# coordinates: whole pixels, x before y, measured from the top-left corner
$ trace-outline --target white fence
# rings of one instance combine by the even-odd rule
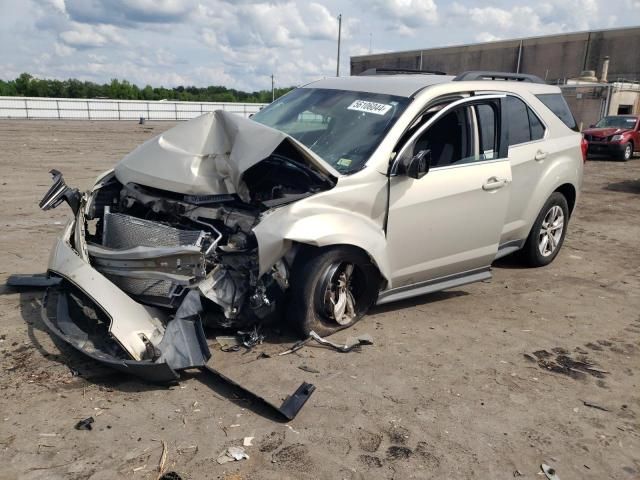
[[[21,119],[51,119],[74,120],[136,120],[143,118],[150,120],[187,120],[198,116],[204,113],[221,109],[247,117],[261,109],[266,104],[247,103],[197,102],[116,100],[102,99],[75,99],[31,97],[0,97],[0,118]]]

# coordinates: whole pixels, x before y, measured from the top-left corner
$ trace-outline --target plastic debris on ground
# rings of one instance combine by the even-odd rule
[[[92,425],[94,422],[94,418],[92,417],[88,417],[88,418],[81,420],[77,422],[74,428],[77,430],[92,430]]]
[[[541,463],[541,468],[548,480],[560,480],[556,473],[556,470],[552,467],[543,463],[542,465]]]
[[[234,461],[239,461],[245,459],[249,459],[249,455],[245,451],[243,447],[239,447],[231,446],[233,447],[228,447],[226,451],[221,454],[217,459],[218,464],[223,464]]]

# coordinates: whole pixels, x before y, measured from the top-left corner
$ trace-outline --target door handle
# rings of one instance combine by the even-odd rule
[[[543,150],[538,150],[535,155],[535,160],[538,161],[544,160],[547,156],[547,152],[541,151]]]
[[[483,184],[482,188],[483,190],[488,191],[496,190],[503,187],[504,186],[508,183],[507,179],[500,179],[496,177],[491,177]]]

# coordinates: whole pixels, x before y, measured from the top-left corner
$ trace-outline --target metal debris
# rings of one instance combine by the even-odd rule
[[[302,348],[308,343],[310,342],[312,338],[308,336],[308,338],[299,341],[294,344],[291,348],[280,353],[277,355],[281,356],[296,352],[298,350]]]
[[[226,451],[221,454],[217,459],[218,464],[223,464],[234,461],[239,461],[245,459],[249,459],[248,455],[245,451],[243,447],[239,447],[231,446],[233,447],[228,447]]]
[[[350,337],[345,345],[336,344],[319,336],[316,332],[312,331],[310,333],[310,337],[318,343],[325,346],[329,346],[339,352],[343,353],[347,353],[363,345],[372,345],[373,341],[372,337],[368,334],[364,334],[360,336],[356,337]]]
[[[232,352],[239,351],[240,347],[240,341],[237,336],[219,336],[214,339],[220,346],[221,351],[226,352]]]
[[[265,338],[264,334],[260,333],[260,329],[259,326],[255,326],[252,331],[239,331],[238,334],[241,340],[242,345],[249,350],[258,345],[262,344]]]
[[[292,353],[300,349],[313,340],[322,345],[330,347],[341,353],[347,353],[363,345],[373,345],[373,338],[368,334],[363,334],[356,337],[349,337],[344,345],[334,343],[320,336],[312,330],[309,337],[296,343],[289,349],[277,354],[280,356]]]

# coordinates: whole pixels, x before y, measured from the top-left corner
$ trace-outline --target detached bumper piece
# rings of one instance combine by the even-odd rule
[[[270,409],[287,421],[294,419],[315,390],[315,385],[304,382],[278,406],[241,385],[236,381],[226,376],[207,364],[211,356],[200,320],[197,315],[201,311],[200,298],[195,292],[187,296],[175,316],[168,324],[157,349],[149,344],[151,360],[131,360],[126,353],[108,333],[109,320],[103,312],[93,306],[92,302],[81,292],[60,277],[52,276],[48,279],[51,284],[44,294],[41,313],[43,321],[54,335],[88,357],[116,370],[139,377],[153,383],[171,383],[179,380],[179,371],[188,369],[197,368],[214,375]]]
[[[267,406],[283,417],[287,420],[293,420],[316,389],[315,385],[305,382],[303,382],[292,395],[287,396],[283,403],[279,407],[266,399],[249,390],[238,383],[213,368],[209,366],[205,366],[202,370],[212,374],[237,388],[252,398]]]
[[[160,346],[165,348],[160,356],[150,352],[150,357],[156,360],[129,360],[126,353],[112,338],[108,333],[108,320],[102,312],[93,308],[81,292],[67,289],[63,281],[59,286],[47,288],[42,305],[42,320],[57,337],[91,358],[117,370],[137,376],[151,382],[158,383],[176,382],[179,378],[179,370],[204,366],[211,355],[205,341],[204,333],[199,320],[177,318],[171,321]],[[149,344],[150,349],[155,348]]]

